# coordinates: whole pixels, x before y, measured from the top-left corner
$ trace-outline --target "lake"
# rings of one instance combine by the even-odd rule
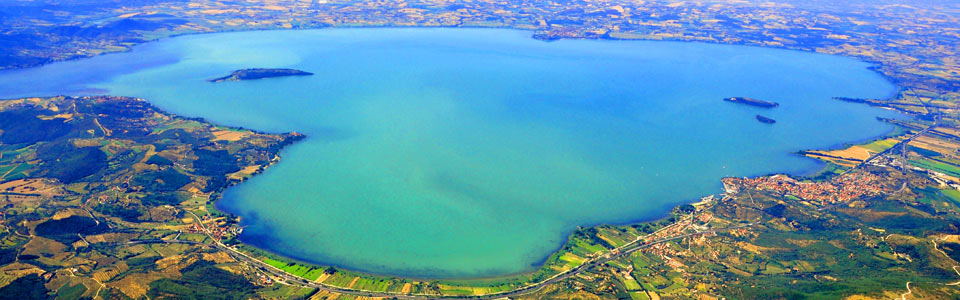
[[[897,88],[860,61],[843,57],[755,47],[675,42],[583,40],[540,41],[530,38],[531,32],[494,29],[424,29],[374,28],[241,32],[183,36],[141,45],[132,51],[26,69],[0,72],[0,96],[7,98],[31,95],[104,93],[142,97],[168,111],[224,124],[271,132],[301,131],[309,138],[282,151],[282,161],[260,175],[227,190],[217,207],[243,217],[243,242],[305,261],[376,273],[420,277],[470,277],[493,276],[533,270],[579,226],[647,220],[663,217],[671,208],[722,191],[720,178],[774,173],[809,174],[823,165],[795,154],[798,150],[839,146],[885,134],[893,129],[875,118],[896,116],[892,112],[830,99],[834,97],[890,97]],[[205,80],[252,66],[302,69],[316,75],[213,84]],[[779,108],[767,109],[721,101],[736,95],[780,102]],[[757,122],[757,113],[777,120],[776,125]]]

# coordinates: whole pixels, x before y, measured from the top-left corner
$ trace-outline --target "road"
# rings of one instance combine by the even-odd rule
[[[205,226],[201,226],[204,232],[213,242],[213,246],[228,253],[233,258],[251,265],[278,278],[285,280],[289,284],[293,284],[318,289],[329,292],[368,297],[382,297],[404,299],[495,299],[518,296],[537,291],[545,286],[571,277],[591,268],[651,246],[689,237],[700,235],[740,229],[755,225],[749,222],[748,224],[685,234],[660,239],[626,248],[618,253],[599,256],[575,268],[558,274],[548,279],[529,285],[505,292],[473,296],[446,296],[419,294],[406,294],[370,291],[343,288],[307,280],[288,273],[223,244],[212,236]],[[188,211],[201,225],[201,219],[195,214]]]
[[[928,127],[909,137],[889,148],[870,157],[862,162],[851,170],[855,170],[867,165],[873,160],[888,154],[898,148],[903,147],[916,138],[922,135],[936,127],[935,125]],[[848,204],[844,202],[839,202],[818,208],[817,210],[820,211],[828,210],[838,206]],[[901,188],[893,193],[899,193],[907,188],[907,183],[905,182]],[[905,160],[902,164],[906,164]]]
[[[199,242],[186,240],[174,240],[152,239],[145,239],[141,240],[132,240],[127,242],[128,245],[143,244],[155,244],[159,243],[174,244],[189,244],[193,245],[206,244],[206,243]]]
[[[906,284],[906,286],[907,292],[901,295],[901,300],[906,300],[906,297],[911,294],[912,294],[912,289],[911,291],[910,286],[911,282],[908,281]]]
[[[939,120],[936,120],[934,125],[928,127],[907,138],[891,147],[865,160],[854,169],[859,168],[868,164],[869,162],[890,152],[895,151],[896,148],[904,146],[910,142],[914,139],[920,136],[937,127],[939,123]]]

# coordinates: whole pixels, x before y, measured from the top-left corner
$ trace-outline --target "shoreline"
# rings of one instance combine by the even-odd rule
[[[518,26],[488,26],[478,25],[454,26],[408,25],[386,24],[382,25],[364,24],[340,24],[336,25],[324,24],[323,26],[296,28],[241,28],[224,30],[184,32],[170,34],[151,38],[135,43],[124,49],[113,51],[106,51],[91,55],[76,56],[65,59],[56,60],[19,67],[0,67],[0,72],[11,70],[20,70],[34,68],[56,63],[76,60],[112,54],[129,52],[142,45],[176,37],[209,34],[246,32],[255,31],[297,31],[331,29],[378,29],[385,28],[408,29],[416,29],[420,28],[431,29],[504,29],[531,33],[529,38],[543,42],[554,42],[564,40],[628,41],[674,42],[679,43],[698,43],[716,45],[732,45],[761,48],[778,49],[823,55],[846,57],[860,61],[868,64],[867,68],[879,75],[897,88],[894,92],[880,100],[891,100],[897,98],[904,89],[900,82],[880,71],[883,62],[850,55],[824,53],[801,48],[793,48],[785,46],[769,46],[739,42],[730,43],[674,38],[649,39],[645,38],[620,38],[611,36],[610,33],[593,37],[584,36],[580,37],[560,37],[556,39],[546,40],[536,38],[535,35],[545,31],[536,29],[526,28]],[[897,110],[906,113],[905,111]]]
[[[487,277],[472,277],[456,278],[440,277],[432,279],[449,280],[488,280],[499,279],[516,276],[528,275],[541,269],[546,261],[553,255],[557,253],[568,242],[563,242],[553,251],[537,263],[538,267],[528,272],[523,272]],[[230,184],[215,193],[216,197],[211,195],[212,204],[216,206],[217,201],[222,199],[223,193],[226,189],[236,184],[242,183],[244,181],[231,181]],[[662,217],[646,218],[625,222],[621,225],[638,224],[661,220],[670,215],[668,213]],[[423,278],[399,276],[384,274],[368,273],[361,271],[357,271],[346,269],[352,272],[381,276],[415,279],[430,279],[432,278]],[[419,26],[402,26],[404,27],[388,26],[375,27],[369,26],[358,27],[361,28],[369,28],[373,29],[380,28],[424,28]],[[613,222],[615,223],[608,223],[588,224],[582,225],[579,227],[595,227],[605,225],[617,225],[622,223]],[[252,176],[256,176],[274,164],[279,163],[279,159],[255,172]],[[507,27],[474,27],[477,28],[509,28],[510,30],[525,31],[530,31],[525,29],[518,29]],[[613,39],[597,38],[594,40],[608,40],[613,41],[628,40],[632,39]],[[696,43],[697,41],[669,40],[671,42],[682,42],[687,43],[692,42]],[[439,26],[435,27],[426,27],[429,28],[464,28],[462,27],[452,27]],[[699,41],[700,43],[728,45],[741,45],[735,44],[711,43]],[[894,95],[898,95],[902,87],[894,83],[898,90]],[[208,33],[220,33],[218,32],[202,32],[198,33],[189,33],[189,35]],[[251,245],[249,246],[271,253],[271,251]],[[359,28],[357,27],[321,27],[324,28]],[[889,80],[890,78],[875,70],[874,71]],[[873,140],[886,135],[886,134],[876,137],[870,138],[867,140]],[[202,117],[193,118],[187,117],[183,117],[191,119],[204,120]],[[570,236],[574,233],[564,235],[568,238],[564,241],[569,241]],[[316,29],[292,29],[295,30],[318,30]],[[233,128],[247,129],[242,127],[230,126]],[[261,31],[272,30],[282,30],[280,29],[267,29]],[[249,31],[251,30],[239,30],[233,32]],[[286,257],[276,253],[272,254],[282,257]],[[801,51],[803,50],[788,49],[787,50]],[[855,59],[866,62],[866,61],[854,57]],[[754,46],[744,44],[741,46]],[[116,52],[111,52],[105,54],[118,53]],[[79,57],[76,59],[83,58],[89,58],[87,57]],[[592,39],[590,38],[578,38],[581,39]],[[256,130],[250,130],[256,132],[261,132]],[[653,40],[643,40],[646,41],[655,41]],[[767,48],[776,48],[774,47],[764,47]],[[832,54],[823,54],[827,56]],[[819,54],[824,53],[812,52]],[[144,100],[149,103],[149,100]],[[675,207],[684,204],[680,204]]]
[[[241,245],[264,252],[266,257],[273,256],[287,262],[294,262],[307,266],[322,268],[333,267],[346,272],[377,277],[415,280],[420,281],[462,282],[483,281],[502,281],[506,282],[513,281],[519,277],[534,275],[543,270],[550,258],[559,253],[575,234],[578,230],[574,230],[566,234],[560,233],[564,241],[544,257],[531,265],[537,265],[532,270],[491,276],[441,277],[419,276],[407,276],[385,273],[371,272],[353,269],[336,264],[320,264],[307,261],[303,259],[289,256],[272,251],[241,240]],[[695,200],[687,201],[672,206],[663,213],[654,217],[633,219],[622,222],[603,222],[592,224],[583,224],[576,227],[584,229],[605,226],[626,226],[646,224],[667,220],[677,208],[686,205],[695,205],[703,202],[705,198],[726,194],[726,188],[722,181],[723,177],[720,184],[720,192],[700,197]],[[737,177],[732,178],[750,178],[765,177],[777,175],[784,175],[801,180],[811,180],[820,181],[824,178],[813,178],[812,175],[818,175],[829,167],[829,163],[815,158],[807,157],[797,152],[793,152],[793,154],[818,162],[818,166],[801,175],[784,173],[767,173]],[[843,143],[828,149],[838,149],[848,146],[862,144],[895,136],[896,128],[892,128],[889,132],[860,141]],[[220,211],[218,201],[222,199],[223,191],[243,181],[224,187],[211,205]],[[281,162],[277,161],[263,168],[263,170],[252,175],[255,176],[263,172],[269,167]],[[664,226],[675,224],[671,223]]]

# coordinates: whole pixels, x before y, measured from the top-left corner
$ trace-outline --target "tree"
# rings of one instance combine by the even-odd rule
[[[327,267],[324,271],[325,274],[331,275],[336,273],[337,271],[338,270],[334,267],[330,266],[331,267]]]

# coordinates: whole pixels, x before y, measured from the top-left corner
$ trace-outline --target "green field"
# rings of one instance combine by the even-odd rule
[[[585,260],[582,258],[578,257],[571,253],[565,253],[558,259],[566,263],[566,265],[570,267],[574,267],[578,266],[584,262]]]
[[[619,279],[623,282],[625,286],[628,291],[633,291],[642,289],[641,285],[634,279],[628,279],[622,276],[618,276]]]
[[[297,276],[311,280],[316,280],[323,273],[323,269],[315,267],[311,267],[305,266],[295,263],[289,263],[281,261],[268,258],[264,258],[263,262],[289,273]]]
[[[943,189],[939,191],[942,193],[942,194],[950,199],[956,204],[960,205],[960,191],[959,191],[955,189]]]
[[[645,292],[631,292],[630,295],[631,299],[634,300],[648,300],[649,298]]]
[[[917,160],[911,160],[908,162],[912,165],[922,168],[932,170],[956,177],[960,177],[960,167],[934,160],[928,159],[919,159]]]
[[[6,181],[19,179],[27,177],[24,172],[31,169],[33,165],[25,163],[21,163],[23,164],[4,166],[0,167],[0,180]]]
[[[899,140],[892,138],[886,138],[888,139],[877,140],[867,144],[861,145],[861,147],[873,152],[878,153],[886,150],[890,148],[899,143]]]

